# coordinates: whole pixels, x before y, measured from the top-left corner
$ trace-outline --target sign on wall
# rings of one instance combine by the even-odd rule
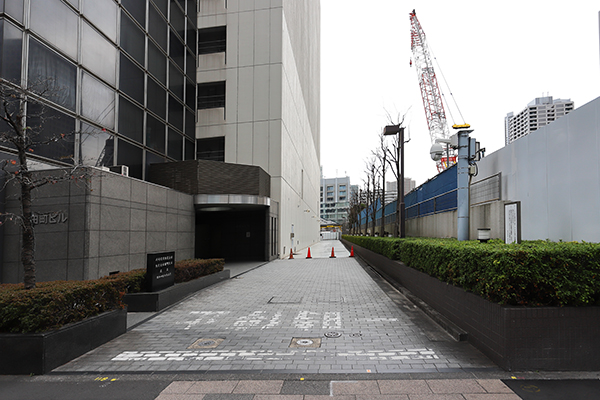
[[[520,202],[513,202],[511,203],[506,203],[504,206],[505,232],[505,244],[517,243],[521,243],[521,221],[520,206]]]
[[[165,252],[163,253],[155,253],[147,254],[147,271],[146,276],[148,289],[152,292],[158,291],[174,285],[174,274],[175,252]]]

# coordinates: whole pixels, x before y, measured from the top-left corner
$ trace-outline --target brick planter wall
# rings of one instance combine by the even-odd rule
[[[512,371],[523,370],[554,370],[571,371],[600,369],[600,307],[525,307],[503,306],[488,301],[472,293],[451,285],[366,249],[353,244],[355,253],[391,282],[404,287],[469,334],[467,340],[484,353],[501,368]],[[344,244],[349,247],[350,243],[344,240]]]

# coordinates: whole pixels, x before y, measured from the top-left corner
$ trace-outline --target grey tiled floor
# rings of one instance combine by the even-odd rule
[[[293,260],[278,260],[206,289],[138,326],[115,340],[59,368],[55,372],[221,371],[331,373],[377,373],[411,371],[447,372],[473,368],[495,369],[494,364],[467,343],[454,341],[398,293],[400,300],[392,301],[354,258],[349,258],[348,253],[337,240],[311,246],[312,259],[306,259],[306,250],[295,255]],[[329,258],[333,246],[337,258]]]

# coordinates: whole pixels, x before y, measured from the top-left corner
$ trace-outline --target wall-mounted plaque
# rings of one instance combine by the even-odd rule
[[[520,202],[513,202],[511,203],[506,203],[504,206],[505,234],[505,244],[516,243],[521,243],[521,221],[520,206]]]
[[[166,252],[164,253],[159,253],[147,254],[147,270],[146,277],[148,289],[152,292],[158,291],[174,285],[174,274],[175,252]]]

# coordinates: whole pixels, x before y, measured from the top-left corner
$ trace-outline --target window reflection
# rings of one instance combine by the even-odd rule
[[[145,66],[145,35],[138,27],[125,13],[121,13],[121,22],[120,43],[121,47],[139,63]]]
[[[194,160],[195,158],[195,142],[187,139],[185,141],[185,160]]]
[[[142,27],[146,26],[145,22],[146,10],[146,1],[134,0],[121,0],[121,3],[126,10],[133,16]]]
[[[178,102],[173,96],[169,96],[169,123],[183,132],[183,105]]]
[[[149,25],[148,30],[151,37],[166,51],[167,49],[167,36],[168,28],[167,23],[162,17],[158,11],[153,7],[149,7]]]
[[[117,13],[118,7],[113,0],[82,0],[82,10],[87,19],[89,20],[100,30],[114,42],[116,42],[117,36]]]
[[[82,32],[81,57],[84,65],[90,70],[114,86],[116,82],[117,49],[112,44],[103,37],[87,23],[83,21]]]
[[[159,48],[149,41],[148,44],[148,68],[151,74],[159,80],[165,86],[167,82],[166,78],[167,74],[166,57],[159,49]]]
[[[147,92],[147,107],[162,118],[166,120],[166,91],[156,82],[152,79],[148,77]]]
[[[77,59],[78,18],[78,16],[63,3],[59,0],[31,0],[30,9],[30,27],[51,43],[62,50],[74,60]],[[13,4],[11,0],[6,4]]]
[[[144,80],[145,76],[144,72],[125,56],[121,53],[120,60],[120,70],[119,89],[130,96],[141,104],[144,104]]]
[[[37,103],[29,102],[27,105],[27,114],[26,123],[33,141],[31,147],[33,154],[72,164],[74,161],[74,147],[75,119],[63,113],[52,108]]]
[[[183,137],[178,133],[172,129],[168,129],[168,151],[167,155],[172,158],[179,161],[182,160],[183,146]]]
[[[134,145],[124,140],[119,139],[117,145],[118,154],[117,157],[117,165],[127,165],[129,168],[129,176],[139,179],[142,179],[143,152],[141,148]]]
[[[168,0],[152,0],[153,2],[166,18],[168,14]]]
[[[115,109],[115,94],[113,90],[96,79],[84,71],[82,75],[81,111],[82,115],[111,129],[114,129]]]
[[[183,98],[184,90],[184,81],[185,79],[183,75],[177,68],[173,63],[169,63],[169,88],[177,97],[183,101],[184,97]]]
[[[151,115],[147,115],[146,130],[146,146],[163,153],[165,152],[165,125]]]
[[[185,112],[185,135],[191,138],[195,138],[195,120],[196,122],[195,114],[186,109]]]
[[[184,69],[184,61],[185,47],[181,41],[174,35],[171,30],[170,41],[170,45],[169,54],[170,56],[183,71]]]
[[[37,41],[30,37],[29,44],[28,73],[28,85],[35,91],[39,93],[44,97],[75,112],[76,94],[76,67],[72,64]]]
[[[114,165],[114,139],[113,135],[97,127],[81,122],[79,149],[80,157],[80,163],[93,166],[100,167],[104,166],[108,167]]]
[[[125,98],[120,95],[119,106],[119,133],[132,139],[140,143],[143,143],[143,111]]]
[[[149,176],[152,164],[156,164],[168,162],[167,161],[166,159],[148,151],[146,151],[146,177],[148,177]]]
[[[9,81],[16,82],[20,82],[21,76],[22,42],[22,32],[12,24],[0,18],[0,73],[1,77]]]

